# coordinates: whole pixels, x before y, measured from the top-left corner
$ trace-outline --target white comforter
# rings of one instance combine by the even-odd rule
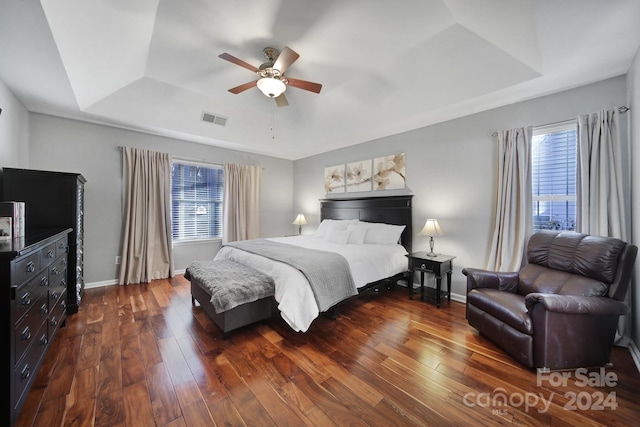
[[[307,331],[312,322],[319,314],[319,309],[308,281],[300,271],[287,264],[230,247],[223,246],[214,259],[229,259],[251,267],[272,277],[275,283],[275,296],[282,318],[296,331]],[[302,247],[339,253],[345,257],[348,261],[355,284],[359,288],[369,283],[392,276],[406,270],[407,266],[406,249],[400,245],[348,244],[339,244],[328,242],[321,238],[313,236],[290,236],[292,237],[273,238],[267,240],[297,245]]]

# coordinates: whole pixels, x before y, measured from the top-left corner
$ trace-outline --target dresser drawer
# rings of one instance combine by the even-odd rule
[[[58,245],[54,242],[44,247],[41,251],[41,265],[43,268],[51,264],[55,261],[56,257],[56,246]]]
[[[19,361],[31,345],[37,346],[43,336],[39,335],[44,332],[44,342],[42,347],[45,347],[48,342],[47,328],[40,332],[43,326],[47,324],[48,311],[48,304],[46,298],[40,298],[35,305],[15,326],[15,341],[14,345],[15,351],[15,360]]]
[[[414,258],[410,258],[409,261],[409,269],[419,269],[433,272],[434,270],[434,264],[429,262],[425,262],[425,260],[421,259]]]
[[[14,401],[11,402],[12,408],[15,408],[17,404],[23,397],[34,378],[40,363],[46,351],[47,345],[42,343],[42,340],[47,341],[46,330],[46,323],[43,323],[38,331],[34,333],[33,345],[28,349],[23,358],[16,363],[15,367],[10,367],[14,372],[13,381],[11,386],[14,388]]]
[[[49,294],[54,293],[59,296],[63,292],[67,289],[67,278],[66,274],[67,272],[66,268],[60,271],[59,275],[50,275]],[[56,298],[54,298],[51,304],[55,303]]]
[[[41,251],[38,250],[15,261],[14,266],[14,273],[12,277],[12,285],[19,285],[31,279],[40,271],[41,267],[40,259]]]
[[[66,292],[63,292],[60,297],[56,304],[51,308],[48,320],[48,330],[49,342],[51,342],[55,334],[60,327],[60,326],[64,321],[66,317]]]
[[[49,275],[50,287],[53,288],[57,287],[60,283],[61,279],[66,277],[67,269],[67,257],[61,257],[52,264],[49,268]]]
[[[39,302],[43,297],[46,303],[49,287],[48,270],[44,270],[38,274],[35,278],[19,287],[16,291],[15,298],[11,303],[12,319],[13,324],[17,323],[31,308],[38,307]]]
[[[69,250],[68,243],[68,236],[64,236],[64,237],[55,242],[56,248],[56,257],[59,257],[63,255],[63,254],[67,254]]]

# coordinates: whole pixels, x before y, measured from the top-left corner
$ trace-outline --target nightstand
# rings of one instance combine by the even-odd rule
[[[430,273],[435,275],[436,281],[436,291],[435,293],[436,305],[439,309],[442,294],[441,285],[443,274],[446,274],[447,284],[446,294],[449,301],[451,297],[451,286],[452,262],[455,256],[440,254],[434,257],[427,256],[427,252],[415,252],[405,255],[408,259],[408,269],[410,274],[410,278],[408,282],[410,300],[413,299],[413,280],[414,272],[420,272],[420,291],[421,299],[425,300],[424,273]]]

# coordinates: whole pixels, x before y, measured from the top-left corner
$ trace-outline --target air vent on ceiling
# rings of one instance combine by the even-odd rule
[[[228,118],[206,112],[203,112],[201,118],[202,121],[215,124],[222,126],[225,126]]]

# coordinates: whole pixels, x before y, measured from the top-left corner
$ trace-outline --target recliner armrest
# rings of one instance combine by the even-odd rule
[[[490,288],[515,293],[517,292],[519,280],[519,276],[518,272],[503,272],[491,271],[474,268],[465,268],[461,271],[467,278],[467,293],[473,289],[480,288]]]
[[[606,297],[594,297],[567,295],[532,293],[526,295],[525,302],[528,312],[533,314],[533,309],[536,304],[541,304],[545,310],[558,313],[575,314],[585,314],[598,316],[624,315],[629,313],[630,309],[625,303]]]

